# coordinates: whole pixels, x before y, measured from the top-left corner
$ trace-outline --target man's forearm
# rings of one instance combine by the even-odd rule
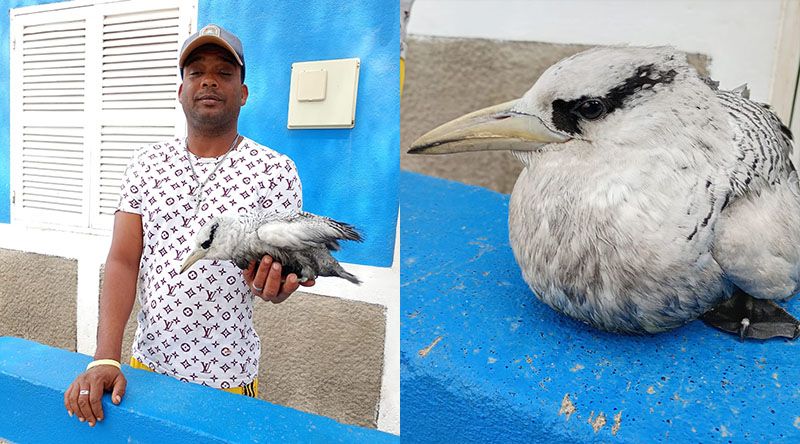
[[[111,359],[120,360],[122,343],[125,328],[132,309],[136,292],[136,286],[138,275],[138,263],[109,257],[105,269],[103,287],[100,300],[99,317],[97,336],[97,347],[94,357],[96,359]]]

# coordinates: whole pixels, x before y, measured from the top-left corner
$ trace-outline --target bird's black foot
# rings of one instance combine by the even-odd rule
[[[749,339],[767,339],[777,337],[796,339],[800,334],[800,321],[787,312],[773,301],[754,298],[737,288],[735,292],[731,298],[715,307],[700,318],[707,324],[726,332],[738,335],[740,340]]]

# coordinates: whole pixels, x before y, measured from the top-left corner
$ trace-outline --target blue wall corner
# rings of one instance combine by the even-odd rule
[[[675,330],[651,336],[628,336],[601,332],[558,313],[537,300],[524,281],[508,242],[508,196],[477,187],[404,172],[399,181],[401,200],[401,281],[405,283],[401,293],[401,409],[403,442],[622,442],[800,442],[800,367],[795,350],[800,342],[781,340],[741,342],[698,321]],[[784,304],[790,313],[800,314],[800,298]]]
[[[399,144],[399,9],[397,3],[384,0],[367,0],[356,2],[333,0],[234,3],[215,0],[200,0],[199,5],[198,28],[213,22],[232,31],[242,40],[247,64],[247,83],[250,96],[240,118],[240,129],[243,134],[292,157],[297,165],[303,185],[304,209],[338,219],[362,228],[365,235],[365,243],[345,245],[336,258],[343,261],[380,266],[391,266],[393,256],[398,206]],[[361,58],[355,128],[351,129],[307,130],[287,130],[288,96],[292,63],[302,61],[354,58]]]
[[[62,397],[73,378],[84,369],[90,357],[14,337],[0,337],[0,420],[0,438],[22,443],[47,443],[56,441],[66,443],[163,442],[220,443],[226,442],[247,443],[253,442],[398,443],[399,437],[375,430],[341,424],[329,418],[302,412],[255,399],[180,381],[164,376],[123,366],[128,383],[125,395],[119,406],[112,405],[109,393],[102,400],[106,418],[91,428],[66,414]]]

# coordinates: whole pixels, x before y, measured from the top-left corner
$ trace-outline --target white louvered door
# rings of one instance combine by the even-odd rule
[[[87,2],[65,2],[52,6],[30,7],[12,11],[11,22],[12,47],[11,56],[11,169],[13,197],[12,219],[30,225],[42,225],[89,231],[110,229],[123,173],[135,150],[140,146],[185,135],[185,122],[176,96],[180,80],[177,68],[178,52],[183,41],[195,28],[196,1],[167,0],[158,2],[139,0],[92,5]]]
[[[93,167],[99,179],[93,193],[92,227],[109,227],[116,205],[123,172],[135,150],[141,146],[180,136],[185,133],[182,110],[177,99],[177,91],[180,81],[177,65],[178,52],[183,41],[190,33],[191,26],[177,1],[105,5],[101,7],[102,31],[100,37],[100,69],[101,74],[99,148]]]
[[[85,149],[87,104],[85,99],[87,80],[86,48],[87,44],[87,16],[85,7],[34,19],[26,17],[14,21],[12,32],[12,80],[11,85],[13,177],[15,209],[21,219],[51,222],[71,226],[85,226],[88,222],[88,197],[90,188],[88,174],[88,157]]]

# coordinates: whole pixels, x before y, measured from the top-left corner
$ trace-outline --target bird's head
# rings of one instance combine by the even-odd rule
[[[456,152],[485,150],[546,151],[562,150],[572,147],[579,149],[603,143],[637,146],[661,132],[674,132],[680,119],[707,107],[706,102],[712,91],[689,65],[685,55],[669,47],[604,47],[582,52],[560,61],[546,70],[528,92],[521,98],[474,112],[447,123],[427,133],[414,142],[409,152],[417,154],[444,154]]]
[[[195,238],[195,245],[191,253],[181,266],[180,273],[182,273],[189,269],[196,261],[203,259],[230,259],[236,239],[233,232],[232,225],[235,221],[229,218],[217,217],[201,228]]]

